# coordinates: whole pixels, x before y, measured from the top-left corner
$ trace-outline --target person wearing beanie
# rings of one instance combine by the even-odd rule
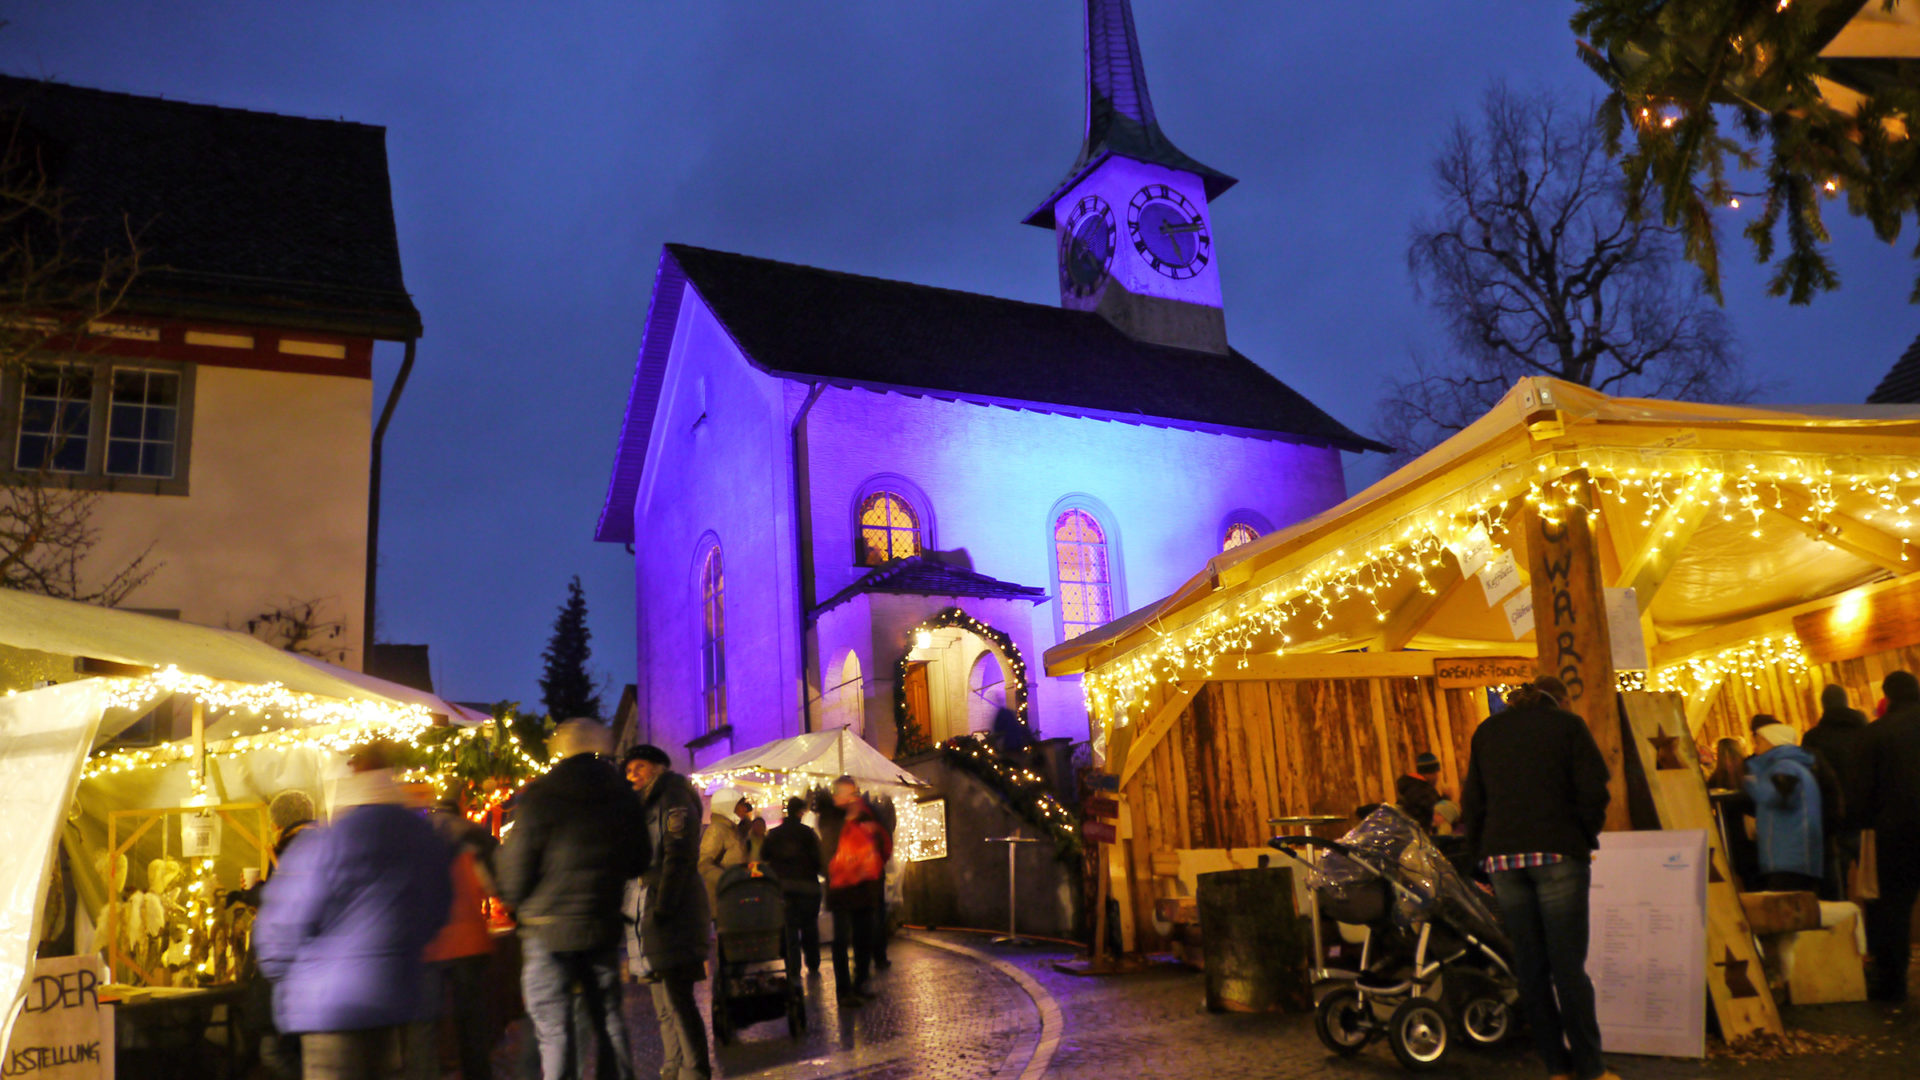
[[[1396,804],[1430,834],[1434,828],[1435,812],[1441,796],[1434,782],[1440,770],[1439,759],[1430,752],[1423,752],[1416,758],[1413,771],[1396,779]]]
[[[1882,1001],[1901,1002],[1907,998],[1913,910],[1920,893],[1920,680],[1905,670],[1889,673],[1881,687],[1889,706],[1884,717],[1870,725],[1865,751],[1868,761],[1863,788],[1862,823],[1874,829],[1880,899],[1868,904],[1869,949],[1874,960],[1870,996]]]
[[[1814,756],[1799,745],[1798,731],[1764,714],[1754,717],[1754,735],[1761,750],[1746,762],[1745,790],[1754,802],[1762,889],[1769,891],[1818,891],[1824,867],[1823,814]]]

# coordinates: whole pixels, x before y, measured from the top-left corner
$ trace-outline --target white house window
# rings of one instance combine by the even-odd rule
[[[709,549],[702,564],[700,576],[703,620],[701,653],[703,698],[706,732],[714,732],[727,724],[724,639],[725,635],[724,584],[721,549],[716,545]]]
[[[178,427],[180,376],[176,371],[115,367],[112,378],[105,471],[111,475],[167,479],[175,476],[175,445]]]
[[[905,497],[890,491],[879,491],[871,494],[862,501],[859,518],[861,538],[860,565],[877,566],[890,560],[918,555],[921,549],[920,527],[912,506]]]
[[[1229,551],[1258,539],[1261,534],[1259,529],[1251,524],[1241,521],[1236,521],[1230,525],[1226,532],[1222,546],[1222,551]]]
[[[34,363],[0,377],[0,445],[10,445],[10,457],[0,462],[0,473],[51,475],[60,485],[78,489],[186,496],[192,425],[194,366],[154,361],[131,363],[101,359]]]
[[[1069,508],[1055,520],[1054,541],[1059,583],[1063,641],[1113,620],[1112,582],[1106,533],[1092,515],[1083,510]]]
[[[46,471],[68,473],[87,473],[91,446],[94,386],[93,368],[89,365],[35,364],[28,367],[21,380],[20,412],[14,468],[24,472]]]

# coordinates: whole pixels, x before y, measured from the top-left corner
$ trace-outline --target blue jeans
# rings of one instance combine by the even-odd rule
[[[1548,866],[1492,873],[1493,888],[1513,947],[1521,1004],[1535,1040],[1536,1050],[1552,1074],[1572,1074],[1580,1080],[1590,1080],[1605,1073],[1593,988],[1585,969],[1589,938],[1589,893],[1591,866],[1584,860],[1568,860]]]
[[[573,952],[550,952],[531,934],[523,934],[522,993],[538,1042],[543,1080],[585,1080],[578,1075],[577,1062],[583,1057],[575,1045],[574,996],[576,991],[593,1028],[600,1034],[603,1059],[610,1049],[612,1069],[604,1058],[597,1071],[601,1077],[634,1080],[635,1075],[623,1012],[618,949],[612,948]]]

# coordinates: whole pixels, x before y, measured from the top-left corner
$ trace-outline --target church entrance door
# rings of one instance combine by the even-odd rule
[[[935,732],[934,721],[930,703],[928,672],[929,661],[910,661],[905,665],[904,682],[906,707],[909,720],[921,730],[931,733]]]

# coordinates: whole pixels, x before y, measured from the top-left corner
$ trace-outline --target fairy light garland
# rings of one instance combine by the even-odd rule
[[[957,607],[948,607],[934,614],[906,633],[906,649],[898,660],[894,690],[894,707],[896,727],[904,736],[911,721],[906,693],[907,672],[913,651],[915,634],[946,628],[960,628],[979,636],[992,643],[1011,669],[1012,678],[1007,685],[1006,703],[1023,727],[1029,726],[1028,673],[1025,660],[1009,634],[979,620]]]
[[[1562,490],[1566,473],[1586,469],[1594,492],[1610,504],[1604,513],[1624,513],[1648,528],[1671,512],[1670,533],[1694,519],[1743,525],[1757,538],[1766,514],[1786,514],[1822,532],[1829,516],[1846,511],[1899,537],[1901,560],[1911,558],[1912,544],[1903,532],[1912,528],[1920,502],[1911,489],[1920,478],[1913,457],[1820,456],[1663,448],[1579,452],[1555,451],[1498,467],[1480,481],[1376,529],[1247,595],[1223,598],[1192,621],[1083,674],[1083,692],[1090,715],[1099,718],[1094,740],[1102,753],[1112,731],[1136,721],[1157,688],[1209,677],[1225,662],[1244,669],[1253,655],[1286,654],[1299,636],[1309,640],[1332,624],[1339,608],[1368,603],[1377,622],[1388,619],[1382,596],[1410,581],[1430,594],[1429,572],[1440,569],[1444,550],[1460,550],[1478,528],[1497,545],[1510,549],[1516,498],[1553,523],[1576,511],[1597,522],[1604,511],[1581,491]]]
[[[1030,769],[1009,760],[996,749],[984,733],[950,739],[943,745],[943,751],[954,761],[978,773],[985,773],[1001,786],[1017,810],[1026,814],[1033,823],[1051,834],[1062,854],[1077,857],[1081,842],[1077,819],[1053,794],[1046,778]]]
[[[1803,675],[1810,669],[1810,659],[1801,641],[1792,632],[1775,637],[1761,637],[1712,653],[1692,657],[1654,669],[1647,681],[1649,688],[1658,691],[1677,692],[1690,697],[1708,694],[1730,678],[1751,680],[1776,667],[1792,675]]]

